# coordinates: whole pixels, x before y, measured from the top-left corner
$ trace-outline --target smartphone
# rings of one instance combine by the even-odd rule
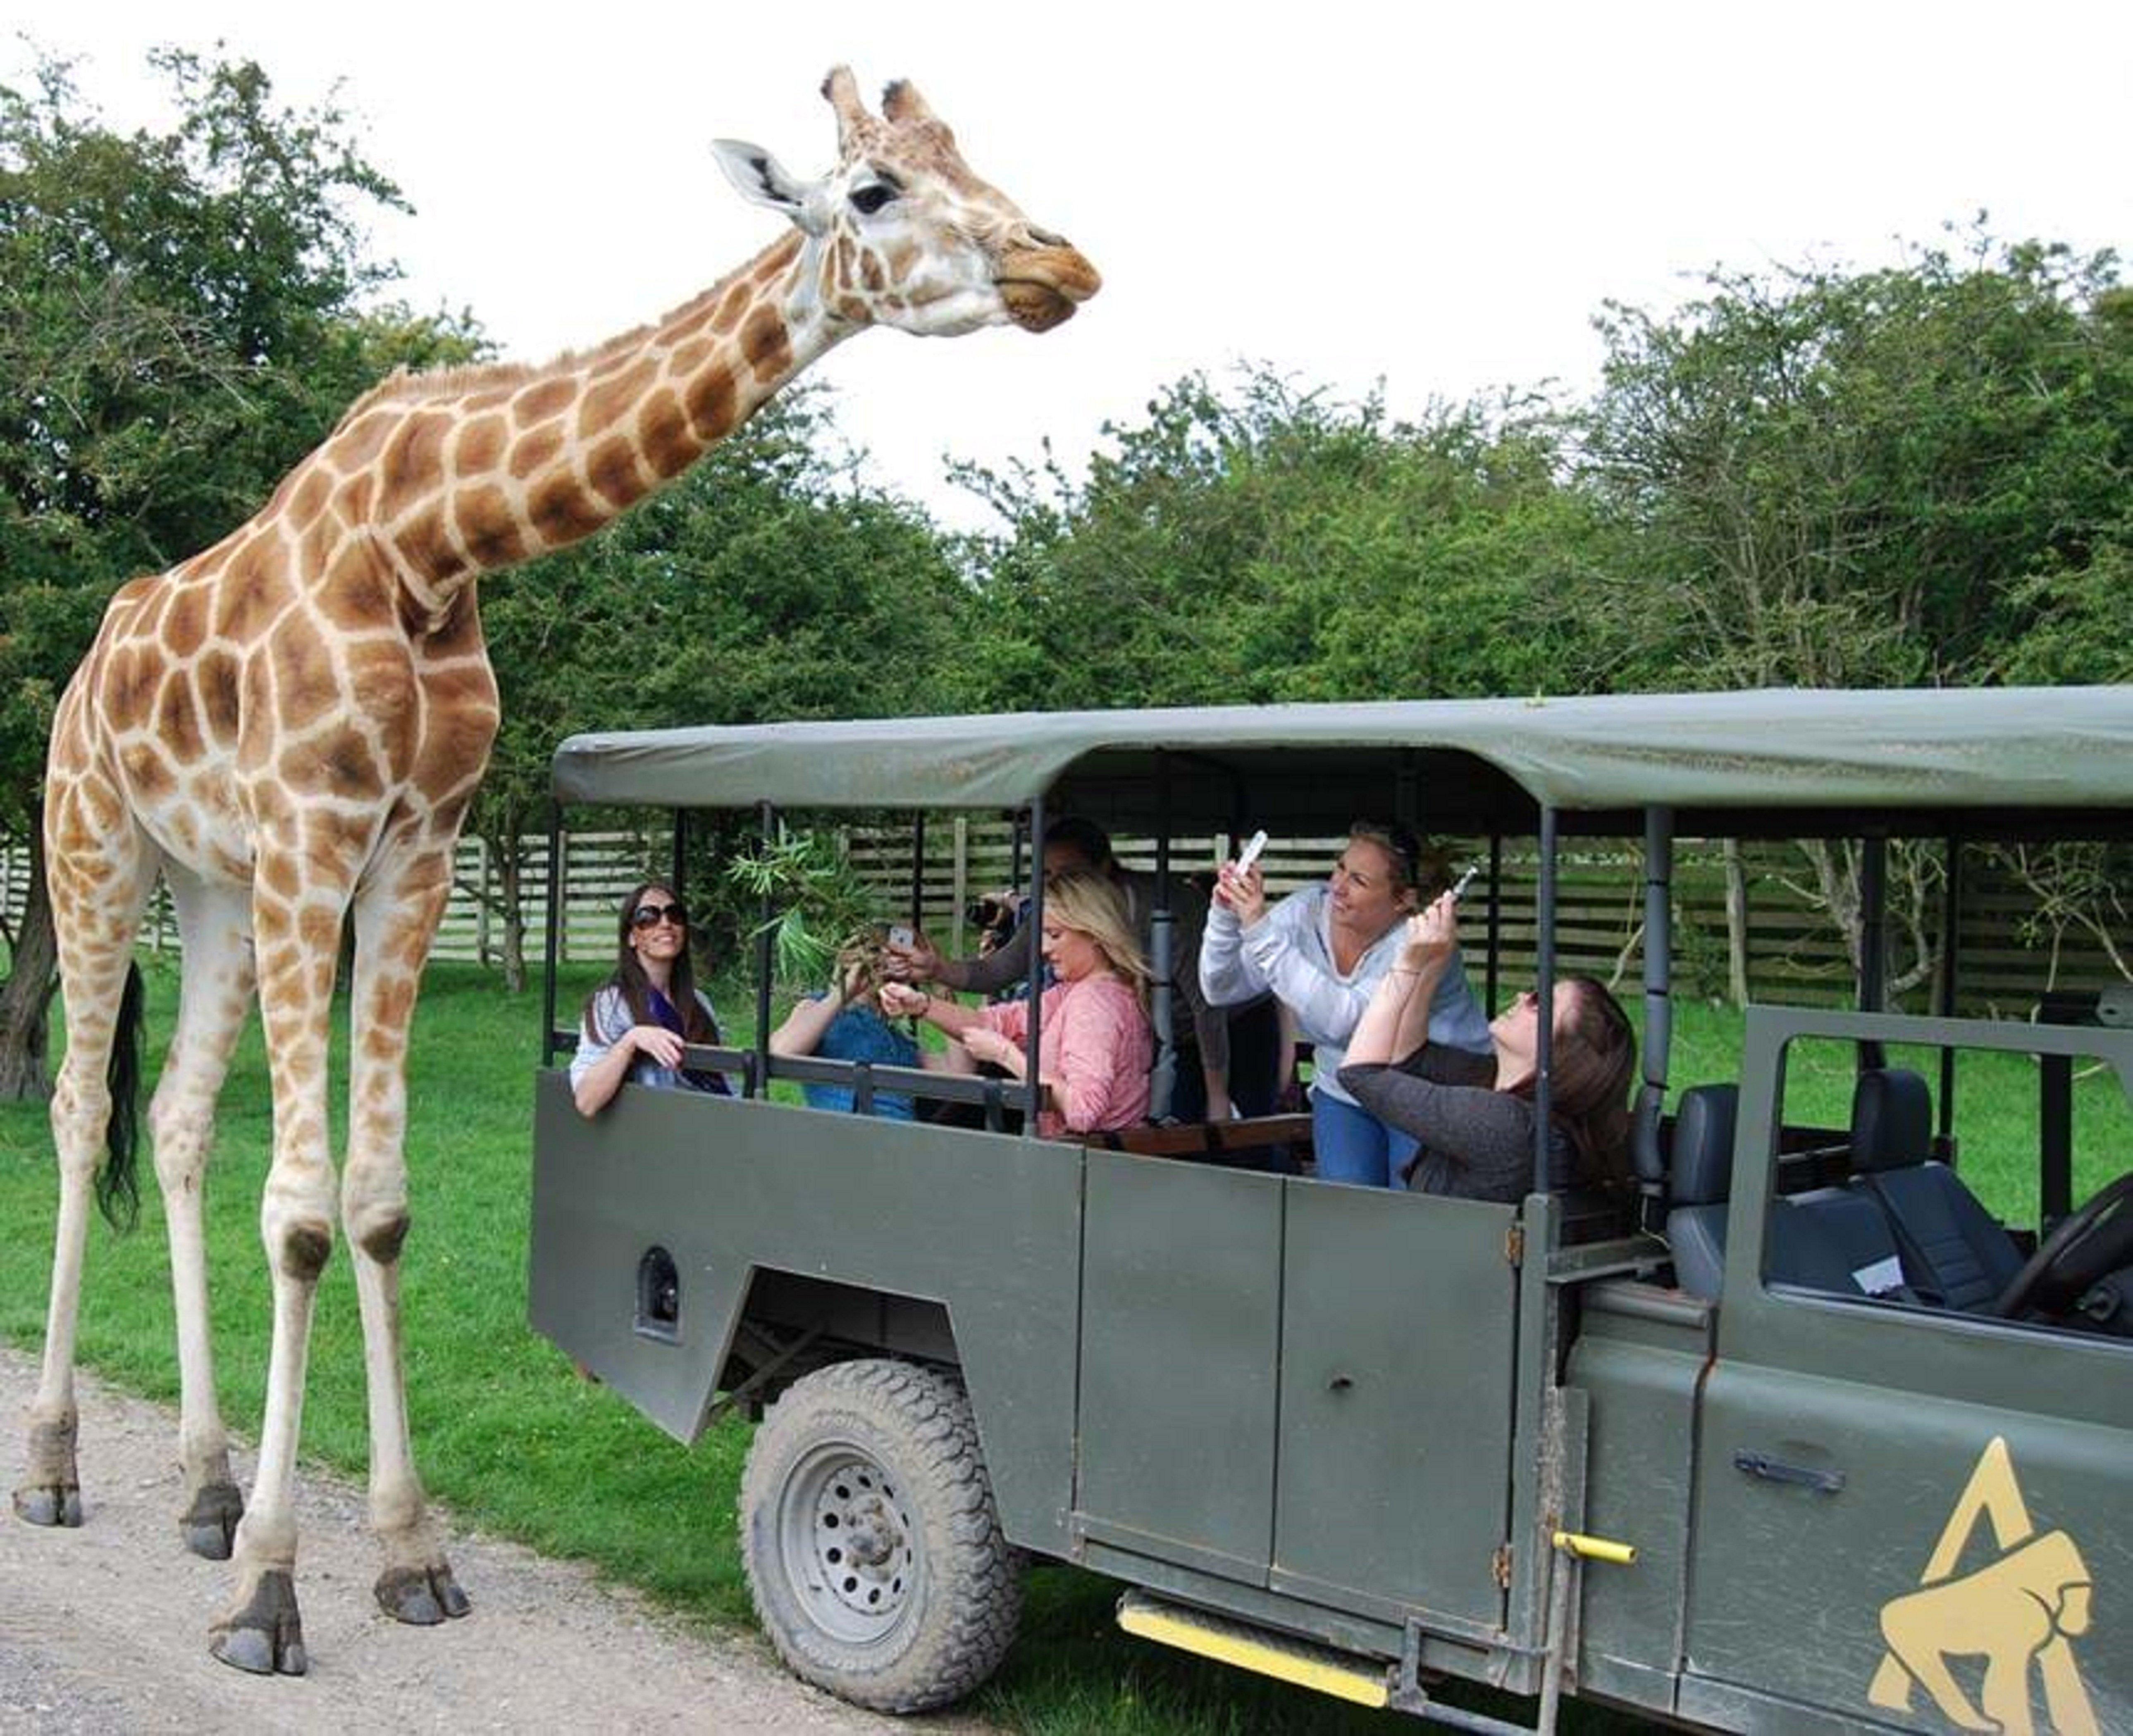
[[[1450,888],[1450,895],[1455,902],[1461,898],[1468,886],[1481,870],[1479,863],[1469,865],[1459,876]]]
[[[888,938],[890,944],[900,947],[909,947],[913,944],[915,938],[914,930],[908,925],[896,924],[890,926],[888,931]]]
[[[1267,831],[1262,829],[1256,831],[1245,846],[1237,860],[1235,866],[1235,873],[1240,876],[1253,867],[1269,841]]]

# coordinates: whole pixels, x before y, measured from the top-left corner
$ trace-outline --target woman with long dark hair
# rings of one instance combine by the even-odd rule
[[[1410,921],[1396,960],[1380,980],[1349,1046],[1340,1082],[1363,1106],[1418,1142],[1406,1179],[1413,1191],[1515,1203],[1533,1185],[1539,1006],[1537,993],[1522,993],[1489,1027],[1491,1052],[1479,1056],[1429,1041],[1428,1011],[1436,988],[1457,956],[1456,903],[1447,893]],[[1605,984],[1587,975],[1558,979],[1553,993],[1548,1176],[1550,1188],[1619,1186],[1628,1176],[1628,1094],[1635,1066],[1635,1040],[1628,1018]]]
[[[694,986],[690,959],[686,911],[664,882],[646,881],[633,889],[620,906],[617,963],[613,974],[587,1001],[570,1076],[576,1108],[589,1118],[607,1105],[624,1083],[726,1094],[730,1090],[720,1074],[682,1067],[684,1045],[715,1046],[721,1040],[711,1003]]]

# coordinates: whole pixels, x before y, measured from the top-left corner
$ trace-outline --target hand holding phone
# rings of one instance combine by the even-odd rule
[[[1460,874],[1449,890],[1449,897],[1456,902],[1464,893],[1467,887],[1481,871],[1481,865],[1477,863],[1470,865]]]
[[[1245,846],[1235,863],[1235,873],[1240,877],[1252,868],[1269,841],[1268,833],[1263,829],[1256,831]]]

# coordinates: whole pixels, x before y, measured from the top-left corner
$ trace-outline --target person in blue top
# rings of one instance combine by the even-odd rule
[[[614,974],[587,1001],[569,1078],[579,1113],[590,1118],[605,1107],[624,1082],[654,1087],[731,1094],[722,1075],[681,1066],[685,1044],[717,1046],[721,1040],[712,1003],[692,983],[686,910],[664,882],[649,880],[633,889],[620,907],[618,960]]]
[[[881,1015],[874,1002],[885,975],[886,933],[877,927],[856,933],[840,950],[836,961],[835,988],[799,1001],[768,1040],[773,1054],[785,1056],[806,1056],[912,1068],[922,1065],[919,1047],[913,1039]],[[806,1083],[801,1088],[810,1108],[850,1112],[856,1107],[855,1089],[850,1086]],[[879,1091],[871,1099],[875,1116],[908,1121],[914,1118],[913,1100],[907,1094]]]

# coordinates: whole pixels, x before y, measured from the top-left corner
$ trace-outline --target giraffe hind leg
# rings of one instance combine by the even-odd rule
[[[168,868],[185,964],[176,1029],[150,1113],[158,1184],[163,1198],[171,1258],[181,1378],[180,1455],[185,1502],[177,1522],[186,1548],[208,1560],[229,1560],[244,1505],[229,1466],[226,1431],[219,1411],[209,1326],[203,1214],[204,1180],[213,1137],[215,1103],[251,1004],[254,979],[248,897],[243,889],[205,882],[180,869]]]
[[[89,791],[55,776],[46,794],[47,873],[59,955],[62,1003],[69,1040],[50,1109],[60,1177],[53,1269],[40,1384],[30,1411],[25,1476],[13,1493],[13,1509],[22,1521],[44,1527],[79,1527],[84,1519],[76,1458],[78,1415],[74,1387],[74,1363],[89,1210],[114,1101],[108,1065],[126,1049],[139,1024],[138,974],[132,969],[132,940],[154,874],[154,857],[144,837],[130,824],[84,825],[84,808],[104,821],[108,791]],[[108,1207],[127,1191],[105,1186]]]

